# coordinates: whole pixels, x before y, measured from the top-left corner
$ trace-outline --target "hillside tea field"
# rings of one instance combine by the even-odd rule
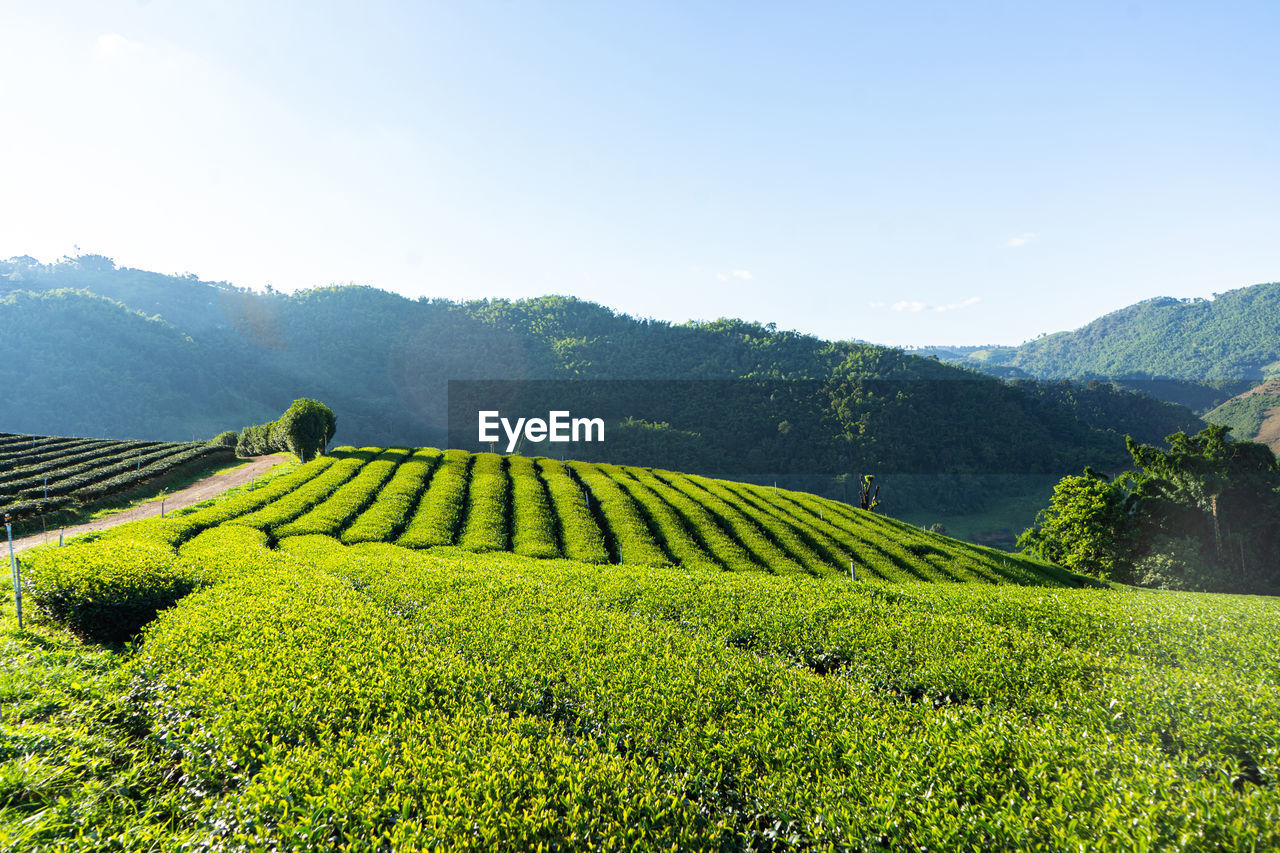
[[[386,542],[414,549],[453,545],[475,552],[506,551],[539,558],[562,557],[588,563],[696,567],[814,576],[847,575],[851,561],[859,577],[892,581],[947,581],[1078,586],[1089,581],[1047,564],[927,533],[920,528],[807,494],[645,468],[432,449],[341,448],[257,489],[139,528],[127,528],[130,538],[143,528],[149,537],[176,547],[204,530],[228,523],[265,532],[271,542],[302,534],[325,534],[347,543]]]
[[[182,470],[196,462],[235,459],[230,448],[213,446],[203,442],[181,443],[146,441],[125,441],[0,433],[0,512],[15,520],[41,515],[123,493],[157,478]]]
[[[338,452],[175,517],[128,524],[92,540],[29,552],[29,597],[51,615],[31,633],[17,632],[9,605],[0,642],[4,748],[0,770],[0,847],[15,850],[415,850],[422,849],[911,850],[1272,849],[1280,844],[1280,607],[1274,599],[1102,589],[1052,567],[969,546],[815,497],[658,471],[447,451],[368,448]],[[141,628],[141,642],[118,648],[75,638],[117,639]]]

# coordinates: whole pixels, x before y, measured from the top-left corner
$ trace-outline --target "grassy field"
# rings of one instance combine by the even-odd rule
[[[814,497],[658,471],[441,451],[368,448],[326,456],[174,518],[128,524],[89,541],[30,552],[27,603],[55,615],[19,633],[9,603],[0,621],[0,850],[414,850],[423,849],[912,850],[1273,849],[1280,841],[1280,603],[1273,599],[1112,589]],[[864,569],[856,583],[846,574],[849,555]]]

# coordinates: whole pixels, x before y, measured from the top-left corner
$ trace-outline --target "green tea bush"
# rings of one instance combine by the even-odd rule
[[[627,467],[623,468],[642,485],[668,505],[679,517],[684,525],[695,531],[707,550],[722,567],[732,570],[745,570],[762,568],[750,553],[727,529],[728,525],[719,520],[704,507],[682,492],[656,477],[651,469]]]
[[[538,471],[546,486],[553,510],[559,523],[565,558],[588,563],[608,563],[610,559],[604,534],[592,515],[582,488],[569,474],[568,466],[562,462],[546,458],[537,460]]]
[[[381,452],[359,470],[358,474],[313,508],[290,523],[280,526],[274,533],[280,537],[295,535],[318,534],[336,535],[340,530],[374,500],[379,490],[399,465],[410,453],[408,449],[393,448]]]
[[[222,432],[210,439],[208,443],[213,445],[229,447],[234,449],[238,442],[239,434],[233,430],[228,430]]]
[[[33,455],[20,454],[13,458],[0,460],[0,488],[6,488],[12,481],[40,475],[83,462],[123,453],[142,443],[138,442],[120,442],[93,440],[73,443],[48,453]]]
[[[64,459],[55,454],[52,461],[39,465],[23,466],[5,474],[0,482],[0,494],[13,495],[38,487],[42,493],[46,478],[53,484],[57,484],[60,480],[92,473],[95,469],[126,462],[133,462],[136,468],[138,457],[144,452],[153,452],[157,449],[172,449],[176,445],[162,445],[152,442],[113,443],[110,447],[96,449],[84,454],[76,453]]]
[[[729,483],[698,476],[689,476],[688,482],[705,490],[747,518],[768,518],[770,522],[762,527],[768,539],[793,561],[801,566],[810,574],[826,574],[839,567],[833,560],[834,555],[822,553],[811,544],[816,540],[799,526],[793,524],[790,518],[767,504],[743,495]]]
[[[259,528],[272,534],[325,500],[343,485],[354,477],[361,468],[378,454],[379,448],[338,448],[330,456],[335,460],[326,470],[296,488],[281,495],[271,502],[248,514],[235,517],[232,523]]]
[[[178,557],[166,543],[152,540],[122,540],[106,543],[92,541],[75,542],[64,548],[39,548],[24,557],[24,580],[29,598],[40,612],[61,623],[81,637],[99,643],[122,643],[132,638],[159,613],[208,581],[206,571]]]
[[[465,451],[450,449],[444,452],[441,464],[437,467],[425,492],[397,544],[407,547],[417,548],[452,544],[459,533],[458,529],[464,510],[473,456]]]
[[[770,539],[764,527],[723,500],[692,482],[684,475],[666,471],[655,471],[653,475],[675,490],[681,492],[692,502],[704,507],[731,532],[733,538],[749,550],[755,562],[773,573],[800,574],[807,570],[781,549]]]
[[[620,466],[602,464],[597,467],[604,475],[617,484],[657,533],[666,549],[680,566],[718,567],[718,563],[706,551],[678,513],[650,489],[639,482]]]
[[[537,463],[532,458],[520,456],[508,456],[507,460],[511,486],[512,510],[512,550],[521,555],[538,558],[553,558],[562,556],[557,544],[556,521],[547,490],[538,473]]]
[[[325,474],[339,458],[331,455],[316,459],[292,469],[286,468],[283,473],[261,479],[250,489],[221,497],[196,508],[192,511],[163,520],[163,524],[158,526],[167,531],[170,543],[175,546],[204,530],[250,514],[300,489],[308,483]],[[121,535],[128,535],[128,529],[121,529]]]
[[[341,541],[350,544],[365,542],[393,542],[402,531],[442,456],[442,452],[434,448],[422,448],[415,451],[409,459],[403,462],[372,504],[341,534]]]
[[[599,565],[448,547],[412,550],[379,542],[346,547],[328,535],[294,536],[272,547],[265,531],[227,523],[188,538],[175,556],[158,519],[60,551],[94,578],[111,558],[184,565],[198,572],[199,588],[150,623],[132,661],[129,693],[111,713],[128,720],[163,759],[128,794],[142,804],[166,791],[172,835],[150,847],[263,850],[498,849],[883,850],[1275,849],[1280,843],[1280,609],[1272,599],[1106,589],[1063,589],[983,583],[894,583],[677,566]],[[810,545],[828,529],[792,506],[784,515]],[[738,495],[739,512],[769,523],[767,494]],[[937,537],[901,531],[903,546],[939,547]],[[91,791],[59,808],[92,815]],[[41,757],[52,769],[81,760],[73,751]],[[640,474],[616,487],[639,502]],[[861,534],[856,511],[843,523]],[[887,523],[876,535],[900,535]]]
[[[617,546],[619,562],[626,564],[647,565],[669,565],[670,561],[655,538],[640,510],[620,486],[604,474],[599,466],[586,463],[572,462],[568,465],[589,492],[590,500],[594,501]]]
[[[468,490],[465,523],[458,541],[459,546],[477,552],[506,550],[511,546],[508,534],[509,484],[504,457],[494,453],[479,453],[474,456]]]

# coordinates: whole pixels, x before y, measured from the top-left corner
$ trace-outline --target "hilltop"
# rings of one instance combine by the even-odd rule
[[[849,575],[850,567],[864,578],[894,581],[952,581],[1080,586],[1086,580],[1045,563],[960,542],[846,504],[805,493],[646,468],[456,450],[346,447],[313,461],[254,490],[189,512],[147,522],[145,535],[176,546],[212,528],[227,525],[262,531],[272,543],[298,536],[327,535],[347,544],[386,543],[416,549],[453,546],[480,553],[507,551],[531,558],[565,558],[591,564],[666,566],[828,577]],[[124,527],[119,534],[138,536],[138,528]]]
[[[1280,368],[1280,281],[1240,288],[1215,295],[1212,300],[1163,297],[1150,299],[1105,315],[1076,330],[1053,333],[1014,347],[928,347],[915,351],[1003,377],[1087,380],[1092,378],[1126,380],[1155,397],[1182,402],[1198,410],[1207,410]]]
[[[295,294],[257,293],[222,282],[119,268],[107,257],[88,255],[50,265],[19,257],[0,264],[1,379],[8,391],[1,427],[14,432],[191,439],[266,421],[299,396],[323,399],[339,414],[339,440],[359,444],[443,445],[449,442],[449,379],[645,381],[613,400],[610,440],[601,461],[648,465],[769,482],[789,475],[793,485],[847,498],[841,475],[968,476],[986,480],[945,483],[898,480],[894,508],[976,508],[1021,487],[1016,478],[1123,464],[1119,435],[1154,441],[1177,429],[1198,430],[1199,422],[1185,410],[1111,388],[1003,383],[973,371],[892,349],[851,342],[835,342],[733,319],[676,325],[620,315],[600,305],[558,295],[523,301],[411,299],[365,286],[324,287]],[[708,380],[754,384],[716,390]],[[676,393],[672,380],[689,383]]]

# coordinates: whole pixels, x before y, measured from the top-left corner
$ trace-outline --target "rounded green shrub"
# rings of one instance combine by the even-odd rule
[[[47,548],[32,552],[24,561],[24,585],[36,609],[85,639],[101,643],[121,643],[131,639],[162,610],[172,606],[186,595],[203,585],[201,571],[180,560],[171,548],[161,542],[119,539],[115,540],[79,542],[64,548]]]

